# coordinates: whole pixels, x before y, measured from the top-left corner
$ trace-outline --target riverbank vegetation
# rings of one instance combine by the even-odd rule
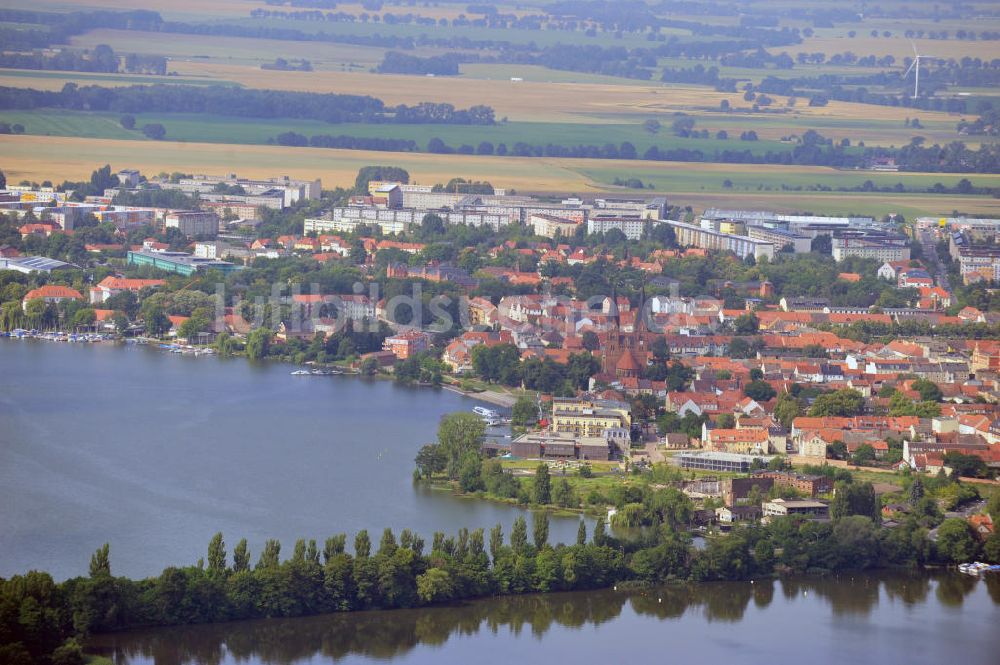
[[[923,522],[913,515],[893,529],[881,527],[873,512],[874,494],[867,483],[844,484],[830,521],[814,521],[801,517],[776,518],[769,525],[734,528],[728,535],[709,539],[704,549],[695,549],[683,529],[693,507],[680,492],[666,492],[647,507],[646,526],[625,540],[609,534],[602,519],[589,535],[582,521],[574,544],[550,544],[547,514],[535,513],[531,527],[519,516],[508,536],[499,525],[489,531],[461,529],[454,537],[436,532],[429,543],[409,530],[383,532],[376,547],[367,531],[358,532],[348,553],[346,534],[334,535],[323,542],[299,540],[284,561],[280,542],[269,539],[258,554],[250,551],[246,539],[238,541],[230,553],[221,533],[211,538],[206,557],[193,566],[166,568],[159,577],[137,580],[113,576],[108,544],[94,552],[88,576],[57,583],[47,573],[33,572],[0,581],[0,660],[6,663],[82,664],[80,640],[90,634],[141,627],[204,623],[266,617],[292,617],[353,610],[404,608],[486,596],[601,588],[624,582],[648,584],[676,581],[744,580],[786,573],[815,573],[963,562],[982,554],[994,561],[1000,560],[1000,536],[992,535],[983,548],[963,519],[944,520],[932,541]],[[992,501],[990,508],[1000,518],[1000,503]]]

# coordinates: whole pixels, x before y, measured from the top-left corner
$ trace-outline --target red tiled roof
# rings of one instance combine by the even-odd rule
[[[29,291],[24,298],[24,302],[39,298],[68,298],[82,300],[84,299],[80,292],[70,287],[54,285],[47,285]]]

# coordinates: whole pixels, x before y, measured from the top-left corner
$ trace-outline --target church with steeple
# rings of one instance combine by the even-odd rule
[[[648,364],[649,352],[648,348],[655,336],[648,330],[644,316],[645,300],[644,288],[640,295],[639,305],[635,312],[635,321],[632,327],[632,332],[624,332],[616,294],[613,290],[608,313],[610,328],[601,347],[601,373],[607,376],[613,376],[618,379],[631,378],[642,378],[644,367]]]

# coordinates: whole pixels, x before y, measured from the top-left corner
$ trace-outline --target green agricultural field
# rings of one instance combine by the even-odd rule
[[[1000,175],[915,173],[883,173],[859,170],[841,170],[819,167],[778,167],[746,165],[706,164],[691,165],[688,169],[669,168],[657,168],[656,163],[642,162],[630,170],[631,176],[653,184],[657,190],[669,191],[700,192],[752,193],[764,191],[795,193],[794,189],[818,186],[831,188],[860,186],[869,180],[879,187],[892,186],[900,182],[908,189],[933,187],[937,182],[952,188],[961,178],[968,178],[977,187],[1000,187]],[[606,169],[599,166],[580,168],[581,173],[598,182],[611,183],[622,174],[622,162],[617,161]],[[852,196],[856,193],[840,193],[839,196]],[[728,180],[732,186],[725,186]]]
[[[16,85],[26,87],[31,87],[40,80],[71,80],[75,82],[102,86],[117,85],[142,85],[165,84],[188,85],[225,85],[237,87],[243,87],[240,83],[218,79],[189,77],[99,73],[87,72],[70,72],[35,70],[24,70],[0,68],[0,79],[6,85]]]
[[[143,138],[140,132],[126,130],[119,124],[119,116],[104,114],[64,112],[43,113],[28,111],[0,111],[0,121],[12,124],[18,123],[24,126],[26,134],[45,136],[53,136],[124,139]]]
[[[653,136],[639,124],[589,125],[585,124],[512,122],[489,126],[440,125],[417,124],[413,125],[331,124],[318,121],[286,119],[272,120],[245,119],[204,114],[151,114],[136,114],[137,128],[150,122],[164,125],[169,139],[178,141],[237,144],[264,144],[282,132],[293,131],[309,137],[320,134],[373,138],[392,138],[414,140],[423,151],[431,138],[439,138],[454,149],[464,144],[477,147],[480,142],[505,143],[511,150],[517,141],[539,146],[551,143],[564,146],[632,143],[640,155],[653,144],[662,149],[683,148],[711,153],[717,150],[750,150],[755,153],[769,151],[785,152],[792,148],[790,144],[773,141],[744,142],[739,140],[689,139],[673,136],[668,127]],[[27,112],[1,111],[0,121],[23,124],[28,134],[55,136],[70,136],[145,140],[141,133],[120,128],[118,114],[52,110]]]

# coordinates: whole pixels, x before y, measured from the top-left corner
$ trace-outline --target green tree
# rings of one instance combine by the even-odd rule
[[[246,354],[249,360],[256,361],[265,358],[269,353],[272,334],[270,330],[263,327],[252,330],[247,339],[246,348]]]
[[[198,311],[182,323],[178,330],[178,336],[189,341],[197,340],[199,333],[206,332],[210,326],[210,321],[205,315],[203,311]]]
[[[603,516],[598,518],[594,528],[593,539],[593,543],[598,546],[603,546],[607,540],[605,520]]]
[[[925,495],[925,488],[922,480],[920,476],[916,476],[911,483],[908,492],[908,502],[911,508],[917,506],[924,497]]]
[[[42,298],[35,298],[28,301],[24,308],[24,316],[28,325],[34,328],[39,328],[43,327],[46,318],[47,304]]]
[[[510,540],[511,546],[515,552],[523,552],[527,549],[528,543],[526,522],[523,516],[518,516],[513,523]]]
[[[833,520],[853,515],[860,515],[868,517],[876,523],[880,522],[880,512],[873,485],[869,482],[859,483],[848,483],[842,481],[835,483],[835,495],[830,507],[830,513]]]
[[[482,462],[478,453],[469,451],[462,458],[460,465],[458,477],[460,489],[465,492],[475,492],[483,489],[482,470]]]
[[[327,563],[336,556],[344,553],[346,546],[346,534],[339,534],[328,538],[327,538],[324,544],[324,549],[323,553],[324,559],[324,563]]]
[[[582,519],[578,526],[577,537],[576,541],[577,545],[582,546],[586,545],[587,539],[586,523]]]
[[[761,380],[753,380],[744,387],[744,394],[758,402],[765,402],[775,397],[777,393],[773,387],[765,381]]]
[[[73,316],[71,325],[75,328],[88,328],[92,326],[96,320],[96,314],[94,309],[88,307],[77,310]]]
[[[861,393],[852,389],[847,388],[823,394],[816,398],[809,412],[809,416],[816,417],[837,416],[848,417],[858,415],[862,412],[864,405],[864,398]]]
[[[994,523],[1000,525],[1000,491],[994,491],[987,502],[986,511],[990,516]]]
[[[502,526],[499,522],[490,530],[489,549],[491,558],[495,564],[503,546],[503,530]]]
[[[245,572],[250,570],[250,554],[248,548],[247,540],[243,537],[237,544],[233,552],[233,572],[238,573]]]
[[[371,542],[367,530],[362,530],[356,533],[354,547],[356,558],[366,558],[370,556]]]
[[[98,548],[92,556],[90,561],[89,572],[90,577],[94,579],[111,576],[110,557],[110,546],[106,542],[102,547]]]
[[[869,444],[861,444],[852,456],[853,463],[858,466],[863,466],[873,461],[876,457],[874,448]]]
[[[561,478],[555,485],[552,490],[552,502],[556,505],[563,508],[576,507],[578,502],[571,486],[566,478]]]
[[[76,640],[71,638],[57,648],[52,652],[51,661],[51,665],[83,665],[85,661],[82,647]]]
[[[485,423],[478,415],[471,413],[453,413],[442,418],[438,431],[438,441],[447,460],[446,467],[450,478],[457,479],[459,470],[459,466],[464,455],[469,452],[478,454],[485,434]]]
[[[720,429],[733,429],[735,426],[735,419],[733,413],[721,413],[716,419],[716,426]]]
[[[24,312],[19,301],[4,302],[0,307],[0,328],[7,333],[21,326]]]
[[[797,400],[788,393],[782,393],[778,398],[774,408],[774,416],[782,425],[786,429],[791,430],[793,420],[801,414],[801,408]]]
[[[540,505],[545,505],[551,503],[551,480],[547,464],[541,463],[536,468],[533,489],[532,501]]]
[[[518,398],[513,407],[512,412],[512,425],[520,427],[527,427],[532,425],[537,422],[538,416],[538,408],[534,401],[526,395],[523,395]]]
[[[208,570],[210,574],[217,576],[223,576],[226,571],[226,551],[222,533],[219,532],[214,535],[209,544],[208,551]]]
[[[948,518],[938,527],[937,536],[937,550],[940,556],[954,563],[969,562],[974,560],[978,553],[979,547],[975,539],[972,529],[966,520],[961,518]]]
[[[280,542],[274,539],[267,539],[263,549],[256,565],[256,570],[262,570],[277,569],[280,564],[280,553],[281,547]]]
[[[733,326],[734,332],[738,335],[755,335],[759,330],[759,320],[753,312],[738,316],[733,322]]]
[[[416,457],[415,462],[422,476],[429,479],[433,474],[445,471],[447,464],[447,457],[441,445],[437,444],[429,444],[420,448]]]
[[[912,388],[920,393],[921,399],[923,401],[937,402],[941,401],[943,394],[940,388],[933,382],[923,378],[913,381]]]
[[[424,573],[416,577],[417,592],[420,599],[427,603],[443,602],[452,599],[455,590],[455,586],[449,572],[440,568],[431,568]]]
[[[533,514],[533,541],[536,548],[540,550],[547,546],[549,533],[549,519],[547,514],[543,511],[538,511]]]

